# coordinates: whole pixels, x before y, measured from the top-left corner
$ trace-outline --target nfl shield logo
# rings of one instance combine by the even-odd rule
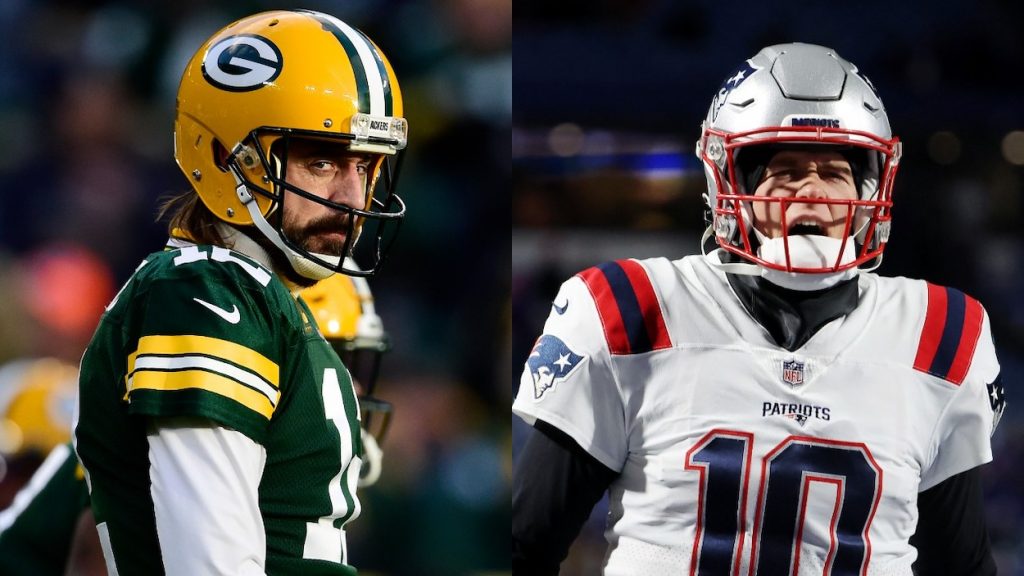
[[[785,360],[782,365],[782,380],[786,383],[792,386],[798,386],[804,384],[804,363],[796,360]]]

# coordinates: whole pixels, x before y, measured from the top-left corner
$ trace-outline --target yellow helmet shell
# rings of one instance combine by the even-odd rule
[[[312,11],[269,11],[238,20],[213,35],[189,61],[179,86],[175,127],[175,159],[205,204],[220,219],[235,225],[252,224],[252,218],[236,193],[236,177],[225,167],[218,144],[236,156],[248,182],[265,185],[268,167],[251,147],[259,129],[278,130],[274,135],[259,136],[264,151],[286,130],[309,137],[342,138],[353,141],[354,117],[365,124],[367,118],[391,121],[391,128],[405,130],[401,93],[392,67],[379,48],[362,33],[332,16]],[[255,199],[264,217],[275,207],[274,199],[256,193]],[[375,150],[390,155],[406,144],[404,131],[398,145]]]
[[[30,452],[47,453],[55,447],[70,440],[77,383],[78,371],[75,366],[54,358],[16,360],[0,368],[0,452],[10,455],[18,455]]]
[[[335,274],[302,291],[301,296],[310,309],[322,334],[329,340],[352,340],[356,337],[358,321],[362,313],[362,304],[352,278],[343,274]]]

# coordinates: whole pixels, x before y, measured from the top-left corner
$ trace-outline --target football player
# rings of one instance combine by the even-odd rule
[[[0,514],[0,564],[2,573],[9,576],[64,574],[73,545],[73,537],[79,517],[90,506],[83,474],[70,443],[78,368],[54,358],[19,359],[5,365],[0,371],[0,437],[5,475],[0,481],[5,486],[21,488]],[[74,574],[104,573],[102,555],[91,557],[91,569],[87,558],[79,558]],[[18,470],[34,472],[27,483],[14,480]]]
[[[174,134],[176,162],[193,187],[166,205],[171,227],[196,242],[148,256],[109,305],[82,360],[75,446],[89,482],[92,510],[111,574],[356,574],[349,564],[344,525],[358,516],[361,507],[356,494],[362,451],[357,399],[348,371],[316,328],[312,313],[297,293],[336,272],[366,276],[378,271],[406,209],[394,190],[397,160],[406,143],[407,130],[398,83],[385,55],[365,34],[332,16],[311,10],[265,12],[236,21],[207,39],[187,65],[178,92]],[[364,271],[346,264],[357,239],[369,258]]]
[[[92,519],[86,483],[70,442],[72,410],[78,371],[75,367],[53,359],[13,362],[0,370],[0,413],[6,414],[0,421],[0,443],[8,460],[49,453],[28,483],[15,497],[11,506],[0,512],[0,556],[3,560],[4,575],[28,575],[63,574],[67,565],[76,574],[105,574],[102,554],[96,554],[95,530],[91,522],[76,531],[83,510]],[[391,404],[374,396],[383,353],[391,348],[380,318],[375,312],[372,294],[365,278],[336,274],[301,292],[301,297],[307,302],[321,332],[339,355],[353,376],[361,411],[363,458],[358,486],[372,486],[381,477],[383,452],[380,448],[389,425],[392,408]]]
[[[391,403],[374,396],[383,354],[390,349],[390,342],[379,315],[375,313],[374,299],[365,278],[336,274],[303,291],[301,297],[308,305],[321,332],[337,353],[351,374],[359,402],[363,458],[358,487],[366,487],[375,484],[381,475],[383,453],[380,447],[389,427],[392,410]]]
[[[865,75],[831,49],[806,43],[768,46],[731,73],[711,103],[696,151],[706,170],[708,227],[700,255],[608,262],[579,273],[561,286],[543,331],[527,359],[513,411],[535,428],[519,457],[514,477],[513,554],[516,575],[554,574],[594,503],[609,493],[604,574],[657,576],[672,574],[980,575],[995,574],[982,508],[979,469],[991,459],[990,436],[1005,405],[988,317],[980,302],[955,289],[917,280],[876,275],[891,227],[892,185],[902,152],[877,93]]]

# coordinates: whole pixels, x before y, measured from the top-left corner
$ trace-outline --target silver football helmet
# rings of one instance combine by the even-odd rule
[[[855,66],[828,48],[809,44],[793,43],[767,47],[741,65],[723,84],[710,105],[695,152],[704,164],[707,182],[708,227],[703,244],[713,235],[722,250],[738,255],[748,263],[734,265],[729,271],[756,274],[771,270],[792,274],[834,274],[870,263],[870,269],[877,267],[889,237],[892,187],[901,152],[900,140],[892,136],[886,112],[872,84]],[[763,250],[766,239],[752,224],[752,202],[780,202],[785,231],[785,210],[796,198],[753,196],[758,180],[774,149],[831,147],[849,159],[860,197],[853,199],[814,199],[821,203],[842,204],[853,217],[846,219],[846,234],[829,256],[811,264],[795,255],[805,239],[784,235],[771,251]]]

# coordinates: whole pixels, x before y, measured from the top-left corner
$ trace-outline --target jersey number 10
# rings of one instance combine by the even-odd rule
[[[808,510],[808,499],[813,483],[834,484],[835,498],[828,524],[830,543],[823,574],[834,576],[861,575],[870,557],[869,528],[881,495],[882,471],[864,444],[790,435],[763,457],[752,536],[750,573],[760,576],[786,576],[799,573],[801,543]],[[685,468],[700,473],[700,494],[698,500],[698,520],[690,569],[690,575],[738,575],[746,530],[746,507],[751,469],[751,448],[755,436],[751,433],[718,429],[708,432],[687,454]]]

